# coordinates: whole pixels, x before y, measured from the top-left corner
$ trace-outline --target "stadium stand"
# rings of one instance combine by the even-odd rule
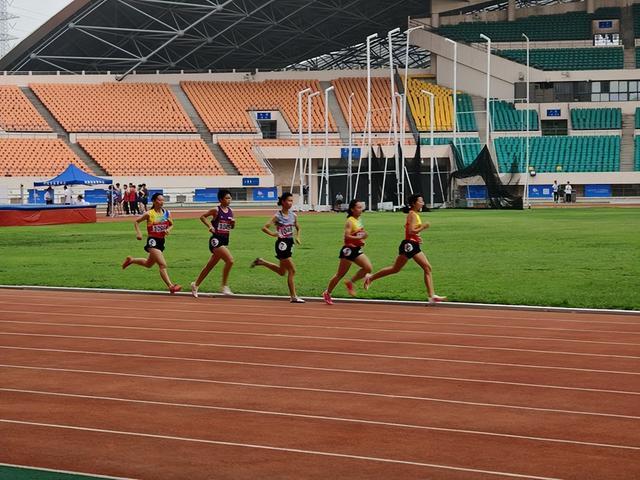
[[[7,176],[24,176],[47,177],[59,174],[71,163],[88,172],[93,173],[78,158],[62,140],[45,138],[0,138],[0,175]]]
[[[0,128],[5,131],[18,132],[50,132],[53,130],[42,117],[20,89],[18,86],[0,86]]]
[[[407,101],[417,127],[419,131],[425,132],[430,130],[430,116],[429,97],[420,91],[425,90],[435,94],[434,116],[435,118],[434,131],[451,131],[453,127],[453,90],[425,81],[418,77],[413,77],[407,82],[408,92]],[[471,97],[467,94],[458,91],[457,100],[457,130],[462,132],[477,131],[477,126],[473,109]]]
[[[494,131],[523,131],[527,129],[527,120],[525,110],[517,110],[512,103],[500,100],[490,102],[491,116],[491,124]],[[538,113],[534,110],[529,110],[529,130],[539,130]]]
[[[612,172],[620,170],[620,136],[544,136],[530,138],[530,165],[539,173],[562,171],[567,172]],[[519,162],[524,148],[522,138],[516,137],[504,137],[495,139],[494,143],[500,171],[505,172],[510,171],[513,161]],[[518,170],[523,171],[522,167]]]
[[[476,159],[482,148],[479,137],[458,137],[456,143],[460,151],[465,166],[469,165]],[[453,142],[453,138],[447,137],[434,137],[434,145],[447,145]],[[421,138],[420,141],[421,145],[430,145],[430,138]]]
[[[345,119],[348,120],[348,100],[351,93],[355,94],[353,98],[352,116],[353,132],[365,132],[366,122],[367,100],[367,82],[366,78],[360,77],[358,78],[340,78],[333,81],[332,83],[335,87],[336,96],[342,112]],[[382,132],[387,133],[390,129],[391,108],[390,91],[390,82],[389,78],[383,77],[373,77],[372,82],[372,132]],[[406,130],[410,131],[409,122],[406,122]]]
[[[467,42],[479,42],[481,33],[488,36],[495,42],[520,42],[522,33],[527,34],[532,41],[567,40],[591,40],[591,21],[600,18],[614,19],[620,17],[620,8],[601,8],[591,15],[584,12],[571,12],[562,14],[530,16],[509,22],[504,21],[498,22],[465,22],[453,25],[443,25],[438,30],[439,34],[452,39]]]
[[[206,176],[225,175],[224,170],[202,139],[171,140],[167,139],[105,139],[81,138],[77,142],[90,156],[97,163],[110,175],[174,176],[192,176],[201,175]]]
[[[263,82],[182,82],[181,86],[205,123],[211,133],[257,133],[258,129],[248,113],[250,111],[280,111],[291,132],[298,132],[298,117],[297,92],[309,87],[314,91],[320,91],[320,83],[316,80],[268,80]],[[324,132],[324,100],[321,95],[313,98],[312,132]],[[334,120],[329,113],[329,131],[335,132],[336,128]],[[307,131],[306,102],[303,117],[303,129]]]
[[[635,39],[640,37],[640,4],[636,3],[634,3],[632,9],[633,7],[634,30]]]
[[[572,128],[576,130],[597,130],[618,129],[622,129],[622,113],[620,108],[577,108],[571,110],[571,118]]]
[[[636,129],[640,129],[640,108],[636,108],[635,113],[635,127]]]
[[[640,171],[640,136],[635,136],[634,139],[634,170],[639,171]]]
[[[176,133],[197,132],[195,127],[167,84],[104,83],[100,84],[34,84],[29,86],[67,132],[80,133],[98,132],[111,133],[133,133],[140,132],[151,133]]]
[[[624,68],[624,49],[620,47],[589,47],[585,48],[556,48],[530,49],[530,65],[541,70],[591,70],[620,69]],[[526,64],[526,50],[522,49],[498,50],[497,54],[519,63]]]

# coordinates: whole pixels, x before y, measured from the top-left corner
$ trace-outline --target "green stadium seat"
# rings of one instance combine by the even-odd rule
[[[576,130],[597,130],[618,129],[622,129],[622,114],[620,108],[583,108],[571,110],[571,116],[572,128]]]
[[[492,130],[497,131],[525,131],[527,128],[527,120],[526,115],[523,110],[516,110],[513,104],[505,101],[492,101],[490,104]],[[529,110],[529,130],[538,130],[538,113],[534,110]]]
[[[558,48],[536,49],[530,50],[530,65],[541,70],[589,70],[620,69],[624,68],[624,51],[622,47],[589,47],[587,48]],[[508,49],[495,52],[499,55],[519,63],[526,64],[526,49]]]

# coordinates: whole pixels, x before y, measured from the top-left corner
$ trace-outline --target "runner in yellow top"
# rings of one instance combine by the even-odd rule
[[[414,194],[409,197],[407,204],[404,210],[407,215],[405,226],[405,238],[400,244],[398,251],[398,255],[393,265],[384,268],[372,275],[367,275],[364,282],[364,289],[368,290],[372,282],[386,276],[398,273],[406,264],[411,258],[423,269],[425,285],[427,289],[430,304],[446,301],[446,297],[442,297],[435,294],[434,290],[431,266],[421,248],[422,239],[420,233],[431,226],[428,222],[423,224],[419,214],[422,210],[424,206],[424,200],[421,194]]]
[[[348,217],[344,229],[344,244],[340,251],[339,257],[340,261],[337,272],[331,279],[327,288],[323,293],[323,300],[329,305],[333,304],[331,293],[340,280],[346,275],[350,268],[352,263],[357,264],[360,268],[350,280],[344,281],[349,295],[354,296],[356,295],[353,283],[363,278],[372,271],[372,264],[362,250],[365,244],[364,240],[369,237],[360,219],[364,207],[364,203],[358,200],[352,200],[349,205],[348,210]]]

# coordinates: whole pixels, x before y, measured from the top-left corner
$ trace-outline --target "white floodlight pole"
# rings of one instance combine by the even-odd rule
[[[430,142],[431,146],[430,165],[430,208],[434,209],[434,157],[433,153],[434,149],[434,108],[435,96],[433,93],[426,90],[421,90],[421,93],[429,96],[430,100]]]
[[[325,110],[324,113],[325,131],[324,129],[325,139],[324,157],[323,164],[323,171],[325,172],[326,178],[325,193],[326,191],[326,204],[328,208],[330,206],[329,189],[329,169],[328,146],[329,141],[328,126],[328,113],[329,109],[328,102],[328,98],[329,92],[333,91],[335,87],[333,85],[324,89],[324,106]]]
[[[391,126],[393,130],[394,152],[395,169],[397,173],[398,155],[398,124],[396,99],[395,80],[394,69],[395,65],[393,53],[393,44],[392,37],[401,31],[399,27],[389,31],[387,36],[388,40],[389,62],[390,86],[391,108]],[[383,174],[383,188],[381,197],[381,201],[384,201],[385,188],[387,172],[387,163],[385,159],[385,170]]]
[[[452,124],[453,142],[454,146],[458,145],[457,144],[457,130],[458,132],[457,123],[457,43],[449,38],[444,39],[449,43],[453,44],[454,51],[453,66],[453,120],[452,118],[453,126]]]
[[[486,97],[486,117],[487,115],[486,124],[486,143],[488,148],[490,141],[490,77],[491,55],[491,39],[487,36],[483,34],[479,34],[481,38],[487,41],[487,74]]]
[[[530,147],[529,143],[530,139],[530,112],[529,108],[530,104],[530,39],[524,32],[522,35],[526,41],[526,95],[527,109],[526,113],[527,117],[526,130],[527,130],[526,143],[525,177],[525,189],[523,197],[523,208],[527,207],[529,199],[529,171],[530,153],[529,149]]]
[[[312,158],[311,154],[312,144],[312,101],[315,96],[321,95],[319,91],[309,94],[307,100],[307,155],[308,157],[307,162],[308,190],[309,188],[308,199],[310,208],[312,204],[311,197],[312,171]],[[318,193],[318,200],[320,196]]]
[[[370,35],[366,39],[367,76],[367,132],[368,166],[368,209],[372,211],[372,168],[371,159],[372,137],[372,118],[371,77],[371,40],[377,38],[379,34],[375,33]]]
[[[399,205],[404,204],[405,190],[405,155],[404,151],[406,134],[407,100],[408,79],[410,36],[413,31],[424,29],[424,26],[417,26],[408,29],[404,32],[407,36],[406,41],[404,71],[404,93],[401,112],[401,139],[402,151],[401,155],[400,192]]]
[[[300,170],[300,188],[301,188],[299,200],[299,206],[301,206],[303,201],[302,184],[303,180],[302,163],[303,130],[302,119],[302,98],[304,94],[310,92],[312,88],[307,88],[298,92],[298,137],[299,143],[298,156],[295,163],[292,177],[291,186],[291,192],[293,192],[294,183],[295,181],[296,171],[298,168],[298,163]]]
[[[353,149],[352,140],[352,114],[353,98],[355,94],[352,92],[348,98],[348,121],[349,137],[348,154],[347,177],[348,181],[347,190],[347,199],[349,202],[353,199],[352,184],[352,147]]]

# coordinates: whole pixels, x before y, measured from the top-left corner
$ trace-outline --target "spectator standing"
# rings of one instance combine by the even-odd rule
[[[565,194],[565,203],[569,203],[571,202],[572,194],[572,187],[569,181],[567,181],[567,183],[565,186],[564,192]]]
[[[554,203],[558,203],[559,201],[559,187],[557,181],[555,179],[552,187],[553,193],[553,201]]]
[[[106,212],[107,217],[109,217],[113,215],[114,193],[114,189],[113,185],[109,185],[108,189],[107,190],[107,214]]]
[[[131,182],[129,185],[129,195],[128,199],[129,203],[129,209],[131,214],[139,214],[138,208],[137,205],[137,195],[136,188]]]
[[[122,215],[122,190],[119,183],[115,183],[114,194],[114,213],[117,215]]]
[[[72,193],[70,189],[69,189],[67,185],[64,186],[63,197],[63,201],[65,205],[71,205],[72,201]]]
[[[147,207],[148,203],[148,190],[146,186],[143,182],[142,187],[142,201],[141,203],[145,213],[148,209]]]
[[[52,205],[54,202],[54,196],[55,196],[53,188],[50,185],[46,190],[44,196],[46,206],[47,205]]]
[[[123,185],[122,196],[122,204],[124,211],[125,214],[128,215],[130,214],[129,208],[128,195],[129,195],[128,191],[128,187],[126,183]]]

